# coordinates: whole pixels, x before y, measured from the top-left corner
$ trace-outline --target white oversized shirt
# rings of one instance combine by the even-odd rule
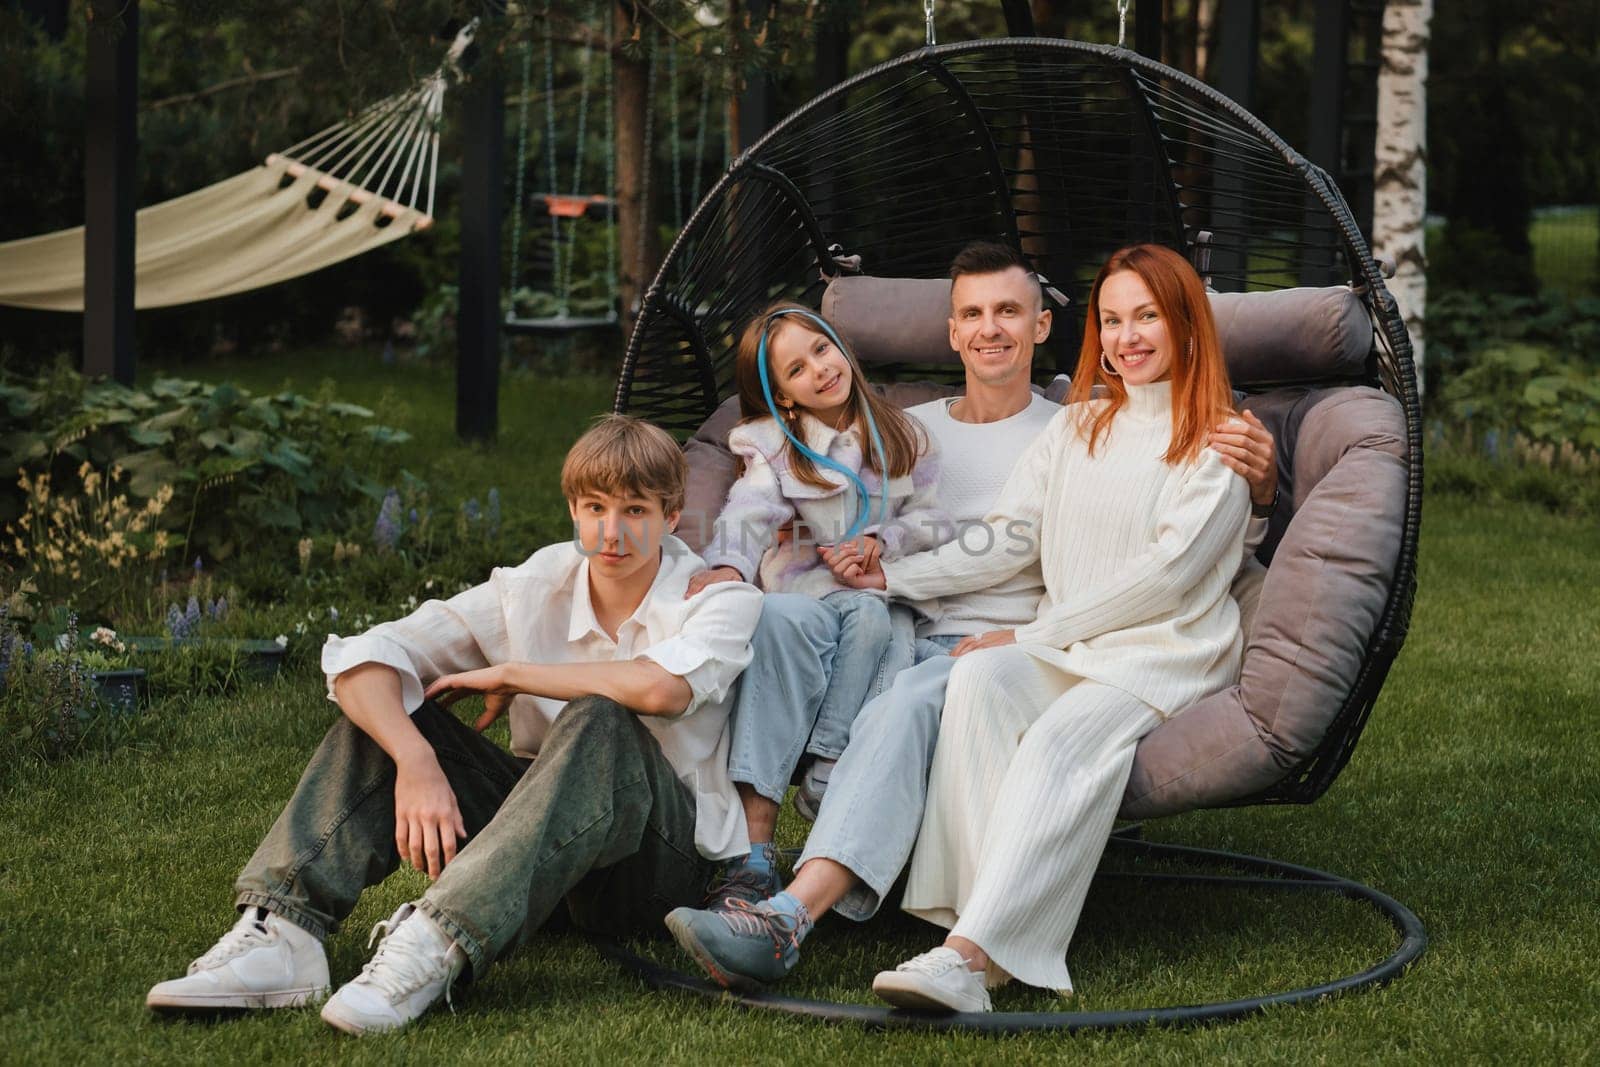
[[[661,566],[649,591],[612,640],[597,620],[590,600],[588,560],[572,542],[547,546],[516,567],[494,569],[489,580],[445,601],[429,600],[410,614],[351,638],[329,635],[321,657],[331,700],[334,677],[363,663],[382,663],[400,674],[403,702],[408,715],[421,706],[426,685],[441,676],[511,662],[554,664],[648,659],[687,681],[693,694],[687,710],[676,716],[640,715],[696,802],[696,846],[707,859],[723,859],[748,852],[747,830],[738,796],[727,770],[730,714],[737,678],[752,657],[750,642],[761,612],[761,592],[745,583],[715,583],[690,600],[683,599],[688,579],[705,566],[681,539],[663,538]],[[565,701],[525,695],[514,698],[509,713],[513,753],[534,758]]]

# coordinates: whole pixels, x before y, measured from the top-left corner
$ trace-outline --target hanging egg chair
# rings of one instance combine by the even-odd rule
[[[1414,593],[1422,479],[1420,398],[1406,328],[1349,208],[1328,176],[1241,107],[1190,76],[1121,48],[1038,37],[930,46],[861,73],[802,106],[736,159],[685,224],[644,297],[617,385],[615,408],[689,436],[690,490],[686,513],[718,511],[734,472],[722,440],[732,423],[734,343],[746,319],[778,296],[811,301],[839,327],[876,379],[931,381],[914,401],[961,381],[961,365],[945,339],[950,257],[973,239],[998,239],[1024,251],[1056,301],[1053,335],[1035,355],[1039,384],[1075,365],[1089,284],[1111,251],[1136,242],[1159,242],[1186,253],[1210,286],[1232,380],[1278,441],[1281,491],[1259,559],[1266,567],[1249,599],[1241,683],[1174,716],[1141,741],[1122,815],[1138,819],[1207,807],[1314,802],[1347,764],[1406,632]],[[748,1007],[885,1026],[949,1026],[996,1030],[1144,1025],[1227,1018],[1391,979],[1424,950],[1425,932],[1414,914],[1380,892],[1330,874],[1268,860],[1147,843],[1127,833],[1112,837],[1113,849],[1226,864],[1254,876],[1235,883],[1341,895],[1376,907],[1399,934],[1393,953],[1365,971],[1322,985],[1218,1004],[1109,1013],[1008,1013],[938,1017],[761,994],[737,998]],[[728,995],[610,944],[606,950],[658,985]]]

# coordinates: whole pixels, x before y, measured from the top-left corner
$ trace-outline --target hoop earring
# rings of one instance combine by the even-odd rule
[[[1104,373],[1111,377],[1121,377],[1111,364],[1107,353],[1102,349],[1100,360]]]

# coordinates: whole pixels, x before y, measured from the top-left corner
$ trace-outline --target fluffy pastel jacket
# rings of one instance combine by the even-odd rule
[[[819,487],[801,481],[790,468],[791,451],[777,421],[766,417],[739,424],[728,434],[729,449],[743,460],[744,472],[731,488],[703,557],[709,567],[732,566],[747,581],[757,581],[767,592],[790,592],[820,597],[847,587],[839,583],[815,549],[842,540],[859,513],[856,488],[834,470],[817,467],[829,486]],[[877,535],[886,560],[940,545],[954,536],[954,528],[937,503],[939,460],[931,435],[924,435],[929,447],[909,475],[889,479],[887,516],[881,514],[881,477],[864,462],[862,442],[854,429],[839,431],[806,414],[802,414],[803,438],[812,449],[858,474],[869,491],[868,523],[861,532]],[[776,531],[791,519],[796,521],[796,537],[775,547]]]

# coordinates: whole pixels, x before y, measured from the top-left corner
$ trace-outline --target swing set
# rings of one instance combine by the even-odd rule
[[[561,166],[555,40],[547,6],[542,38],[544,191],[524,191],[529,177],[529,108],[533,90],[533,41],[522,44],[514,196],[512,208],[508,297],[503,329],[507,334],[558,337],[620,329],[620,295],[618,263],[616,115],[616,70],[609,48],[596,48],[594,35],[587,36],[578,54],[577,105],[570,166]],[[651,46],[646,89],[641,202],[649,204],[659,77],[658,51],[666,53],[667,107],[671,123],[669,142],[674,229],[681,230],[687,211],[680,109],[680,67],[677,41],[669,36],[664,49]],[[554,315],[520,315],[517,304],[528,224],[541,217],[548,222],[548,289],[531,291],[555,304]],[[603,300],[589,299],[593,312],[578,307],[577,283],[580,235],[596,225],[604,228]],[[603,193],[585,192],[587,136],[592,100],[602,99]],[[700,81],[689,196],[702,189],[712,78],[703,76]],[[613,7],[591,4],[585,25],[599,25],[604,41],[612,41],[615,29]],[[645,231],[641,226],[639,252],[642,260]]]

